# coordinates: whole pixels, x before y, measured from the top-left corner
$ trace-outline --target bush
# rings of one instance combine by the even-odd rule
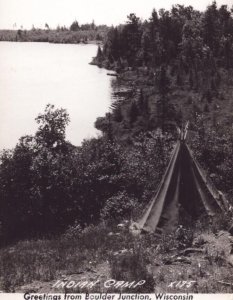
[[[0,193],[1,197],[0,206],[1,238],[5,238],[6,242],[15,238],[25,238],[39,236],[50,233],[60,233],[77,220],[78,224],[83,227],[97,223],[100,219],[107,220],[118,220],[122,218],[129,218],[133,214],[135,209],[147,203],[154,192],[164,172],[170,153],[172,142],[170,135],[162,135],[158,132],[151,132],[149,137],[145,134],[140,135],[132,141],[132,147],[126,147],[112,140],[110,142],[105,136],[95,139],[85,140],[81,147],[76,147],[65,141],[65,130],[70,118],[64,109],[55,109],[53,105],[47,105],[44,114],[40,114],[36,119],[39,125],[38,130],[35,135],[22,137],[16,147],[10,151],[3,151],[0,158]],[[79,227],[70,227],[66,234],[72,236],[79,233]]]
[[[137,203],[137,200],[128,196],[125,192],[120,192],[115,195],[109,198],[106,202],[104,207],[101,212],[101,215],[102,219],[110,219],[119,220],[124,218],[128,218],[131,216],[132,210],[136,207]]]
[[[190,139],[189,143],[191,146],[195,156],[200,164],[201,164],[209,176],[210,174],[216,188],[220,190],[229,196],[229,201],[233,195],[232,181],[233,183],[233,159],[232,161],[233,153],[233,137],[232,130],[227,128],[223,126],[218,126],[214,129],[210,126],[203,116],[199,116],[195,124],[194,123],[196,132],[192,135],[192,139]]]

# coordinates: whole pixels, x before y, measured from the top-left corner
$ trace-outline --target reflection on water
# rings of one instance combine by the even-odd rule
[[[80,145],[83,139],[96,135],[98,131],[95,129],[93,124],[98,116],[104,116],[109,110],[111,103],[111,95],[113,100],[121,97],[111,92],[113,84],[110,82],[116,82],[115,78],[111,76],[107,76],[107,71],[88,64],[95,55],[98,47],[94,45],[66,45],[42,43],[20,43],[0,42],[0,109],[1,113],[0,126],[0,149],[14,147],[21,136],[28,134],[34,134],[37,127],[35,117],[44,110],[45,106],[49,103],[53,104],[57,107],[67,108],[71,121],[67,129],[67,139],[75,145]]]
[[[130,98],[132,98],[135,91],[135,89],[131,86],[130,86],[125,82],[119,79],[115,79],[111,81],[111,103],[110,108],[114,108],[117,104],[119,102],[126,101]]]

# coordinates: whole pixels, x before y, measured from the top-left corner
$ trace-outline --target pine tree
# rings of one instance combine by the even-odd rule
[[[164,128],[166,120],[170,117],[170,107],[168,94],[170,89],[170,81],[167,75],[167,72],[165,66],[162,66],[158,75],[158,89],[160,97],[158,102],[157,103],[157,107],[160,120],[161,124],[162,131],[164,131]]]
[[[97,56],[97,59],[101,59],[103,57],[103,53],[100,46],[98,46],[97,54],[96,58]]]
[[[203,24],[203,28],[204,42],[208,45],[215,55],[219,54],[218,53],[219,48],[220,32],[220,26],[219,13],[217,7],[216,1],[213,1],[212,5],[208,6],[208,7],[204,15]]]
[[[70,28],[71,31],[78,31],[80,29],[79,24],[76,19],[71,25]]]

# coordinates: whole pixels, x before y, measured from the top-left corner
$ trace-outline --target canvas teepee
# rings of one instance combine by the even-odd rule
[[[154,232],[158,230],[168,231],[178,224],[179,215],[181,210],[191,217],[198,217],[201,212],[205,211],[209,216],[213,216],[217,213],[227,211],[228,207],[227,201],[222,193],[215,188],[211,181],[206,175],[194,157],[189,147],[186,143],[187,129],[187,124],[186,128],[180,132],[180,137],[176,145],[167,168],[156,194],[152,199],[145,211],[142,217],[136,224],[137,229],[148,232]]]

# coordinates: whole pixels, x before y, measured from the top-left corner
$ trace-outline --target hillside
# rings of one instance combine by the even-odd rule
[[[120,130],[125,127],[132,127],[136,130],[143,130],[154,129],[158,127],[164,127],[166,123],[180,124],[186,120],[195,121],[196,114],[203,115],[210,125],[214,127],[218,125],[232,125],[232,90],[233,44],[233,20],[231,11],[224,5],[218,8],[215,1],[203,13],[195,10],[190,6],[174,5],[170,12],[162,9],[157,13],[154,9],[150,18],[142,22],[135,14],[129,14],[127,24],[113,28],[109,31],[103,48],[99,47],[97,55],[93,60],[93,64],[114,70],[119,73],[118,78],[122,79],[124,84],[132,91],[132,96],[123,104],[114,104],[113,119],[122,124],[115,124]],[[97,124],[97,127],[101,129],[101,124]]]
[[[126,292],[139,293],[233,293],[232,279],[233,258],[230,254],[232,238],[226,231],[221,230],[224,221],[215,219],[218,225],[214,224],[212,226],[199,222],[190,228],[176,230],[173,234],[160,236],[146,235],[134,237],[128,230],[128,224],[124,223],[113,227],[102,223],[97,226],[89,226],[82,231],[78,226],[70,227],[61,237],[32,241],[23,241],[0,250],[1,261],[0,266],[0,289],[6,292],[35,293],[79,293],[83,292],[96,293]],[[127,283],[133,283],[130,289],[122,286]],[[143,284],[138,283],[145,280]]]
[[[212,175],[216,185],[228,193],[231,189],[226,190],[226,178],[231,172],[226,172],[231,164],[230,160],[232,143],[233,109],[233,25],[232,13],[225,5],[218,8],[215,1],[202,13],[189,6],[174,5],[171,11],[160,10],[158,14],[154,9],[151,17],[143,22],[134,14],[129,14],[127,24],[111,29],[103,46],[99,48],[97,54],[92,63],[115,71],[117,76],[116,95],[124,95],[112,104],[112,113],[97,119],[95,126],[107,136],[113,136],[122,143],[130,144],[141,132],[150,136],[149,132],[159,128],[164,132],[170,132],[175,137],[177,126],[181,127],[189,120],[190,143],[195,153],[205,169]],[[230,200],[233,195],[230,191]]]

